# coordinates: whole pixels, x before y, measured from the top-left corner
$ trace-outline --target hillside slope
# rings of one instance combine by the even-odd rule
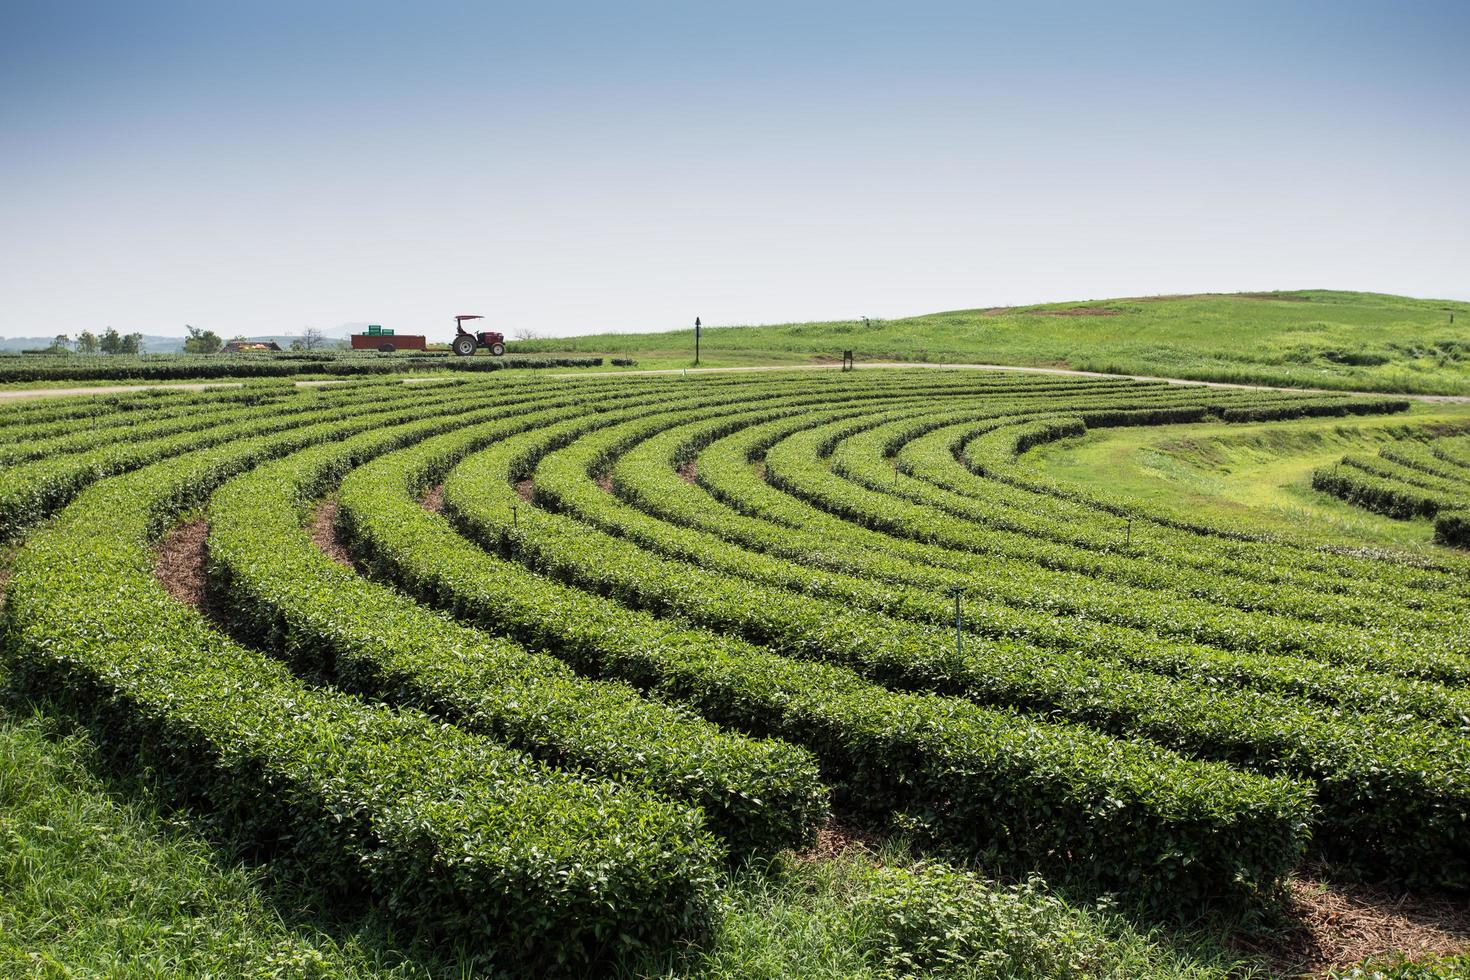
[[[1470,303],[1340,291],[1308,291],[1145,297],[944,312],[865,324],[860,320],[704,329],[702,364],[746,364],[762,360],[787,363],[839,357],[843,349],[853,349],[858,359],[1050,366],[1169,377],[1343,389],[1452,394],[1470,394]],[[514,343],[514,350],[638,356],[641,366],[687,365],[694,345],[691,329],[664,333],[598,335]]]

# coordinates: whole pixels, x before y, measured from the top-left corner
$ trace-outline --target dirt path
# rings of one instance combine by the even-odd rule
[[[1288,883],[1287,911],[1294,925],[1263,940],[1238,943],[1242,951],[1264,957],[1271,965],[1272,976],[1322,976],[1332,969],[1340,969],[1363,960],[1401,954],[1415,960],[1432,954],[1453,955],[1470,951],[1470,906],[1440,896],[1420,896],[1366,885],[1332,884],[1301,877]]]
[[[173,599],[196,608],[217,628],[229,632],[229,625],[217,598],[212,592],[207,574],[209,526],[205,518],[197,518],[172,529],[154,548],[155,576]]]

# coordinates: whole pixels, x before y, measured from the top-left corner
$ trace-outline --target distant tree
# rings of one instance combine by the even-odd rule
[[[79,353],[86,354],[95,354],[98,349],[98,339],[95,334],[88,330],[84,330],[79,334],[76,344],[76,348]]]
[[[53,353],[70,353],[71,349],[71,341],[68,335],[64,334],[58,334],[54,338],[48,350]]]
[[[521,341],[529,341],[541,339],[541,335],[536,330],[526,327],[519,327],[514,330],[513,335],[514,339]]]
[[[297,338],[292,340],[289,345],[289,349],[292,351],[301,351],[306,349],[301,339]]]
[[[192,326],[186,325],[188,336],[183,343],[185,353],[208,354],[218,353],[223,346],[223,342],[219,336],[211,330],[206,330]]]
[[[314,350],[326,346],[327,342],[326,336],[320,329],[312,327],[307,327],[304,330],[301,340],[301,345],[304,350]]]
[[[124,336],[121,340],[120,353],[134,355],[144,353],[144,342],[142,333],[134,332]]]
[[[122,337],[115,328],[109,327],[100,338],[99,345],[102,353],[112,355],[120,353],[122,349]]]

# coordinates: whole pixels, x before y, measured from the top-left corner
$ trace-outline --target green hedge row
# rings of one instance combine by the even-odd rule
[[[1227,651],[1159,639],[1144,630],[1114,629],[1090,619],[1099,611],[1091,604],[1077,602],[1073,587],[1043,588],[1026,584],[1036,570],[1020,562],[989,568],[983,576],[927,565],[871,545],[858,528],[847,534],[840,526],[815,530],[773,524],[733,512],[674,472],[682,459],[718,433],[770,415],[760,412],[665,427],[654,437],[622,449],[625,432],[660,425],[656,418],[607,429],[543,458],[535,471],[536,500],[667,556],[715,570],[920,621],[948,623],[954,619],[950,594],[958,588],[965,598],[965,621],[971,631],[995,638],[1015,638],[1119,661],[1140,669],[1216,685],[1251,687],[1356,708],[1410,713],[1453,727],[1464,727],[1470,717],[1470,694],[1457,688],[1346,669],[1296,658]],[[587,477],[602,457],[615,452],[619,455],[608,473],[614,492],[631,507],[612,499]],[[997,594],[1020,609],[986,601]],[[1147,602],[1148,593],[1141,593],[1125,611]]]
[[[1449,481],[1461,488],[1461,492],[1470,494],[1470,466],[1462,466],[1444,458],[1435,451],[1433,445],[1410,440],[1384,446],[1378,453],[1381,458],[1407,468],[1420,471],[1437,478]]]
[[[124,395],[93,395],[62,397],[47,396],[30,399],[8,399],[0,403],[0,444],[64,436],[93,429],[124,428],[135,423],[176,417],[230,405],[247,406],[295,394],[299,389],[289,382],[252,382],[247,384],[196,391],[160,387]],[[167,392],[162,397],[153,392]]]
[[[1314,489],[1333,495],[1362,508],[1394,518],[1406,520],[1418,517],[1433,517],[1443,509],[1452,509],[1455,505],[1455,499],[1441,493],[1424,489],[1356,467],[1335,466],[1315,469],[1312,474],[1312,485]]]
[[[1462,470],[1470,470],[1470,436],[1455,436],[1435,439],[1428,448],[1438,458]]]
[[[1426,615],[1461,584],[1455,578],[1352,555],[1325,552],[1307,547],[1190,531],[1160,520],[1137,505],[1091,500],[1086,495],[1054,486],[1041,493],[1033,479],[1022,481],[1015,478],[1014,459],[988,459],[995,478],[979,477],[960,460],[966,446],[994,429],[961,422],[925,432],[896,447],[894,455],[903,473],[990,506],[986,520],[992,525],[1093,550],[1128,552],[1167,566],[1198,569],[1237,580],[1289,586],[1295,593],[1306,591],[1328,597],[1344,621],[1360,623],[1376,620],[1384,607],[1423,609]],[[1125,548],[1118,536],[1125,520],[1134,521],[1133,536]]]
[[[1202,547],[1234,545],[1245,555],[1253,547],[1267,565],[1274,555],[1292,554],[1293,563],[1314,568],[1325,580],[1335,573],[1343,578],[1342,590],[1372,586],[1371,579],[1422,591],[1470,595],[1466,577],[1467,565],[1419,555],[1382,555],[1369,559],[1345,553],[1342,549],[1315,549],[1247,531],[1235,526],[1184,519],[1133,502],[1119,503],[1073,485],[1041,480],[1015,466],[1014,443],[1003,434],[984,433],[962,443],[954,452],[970,469],[982,469],[988,479],[987,492],[1002,483],[1037,497],[1067,501],[1124,519],[1147,519],[1152,525],[1184,532]]]
[[[822,445],[838,438],[858,423],[839,423],[795,433],[765,451],[765,479],[777,488],[839,516],[893,535],[960,551],[1026,561],[1050,571],[1076,573],[1140,589],[1178,594],[1178,603],[1190,607],[1189,634],[1196,641],[1328,661],[1437,681],[1462,682],[1470,679],[1470,656],[1446,651],[1444,632],[1395,630],[1384,635],[1246,609],[1257,590],[1208,573],[1158,567],[1150,561],[1123,554],[1083,551],[984,526],[982,506],[918,480],[901,484],[900,491],[916,499],[906,499],[847,480],[836,471],[844,460],[834,457],[832,470],[818,454]],[[876,487],[895,483],[891,467],[870,459],[863,476]],[[1470,646],[1470,636],[1461,636],[1452,651]],[[1277,597],[1276,608],[1290,608],[1288,599]],[[1056,425],[1048,419],[1035,427]]]
[[[236,403],[223,406],[210,405],[170,414],[162,418],[131,418],[128,425],[114,426],[96,425],[70,426],[71,431],[59,436],[24,438],[7,446],[0,446],[0,465],[11,466],[45,457],[53,461],[64,456],[123,442],[132,443],[229,424],[239,419],[242,405]],[[270,405],[283,415],[308,408],[283,391],[273,397],[262,397],[250,403],[251,407]]]
[[[1063,522],[1055,511],[1015,518],[998,499],[963,495],[902,472],[911,457],[889,454],[926,430],[945,427],[956,415],[942,412],[872,427],[843,439],[830,455],[831,472],[872,492],[855,495],[832,477],[817,477],[837,495],[870,502],[895,497],[922,509],[904,508],[916,526],[942,525],[963,536],[979,525],[979,541],[996,540],[1002,549],[1022,552],[1032,581],[1049,583],[1100,604],[1091,614],[1227,648],[1314,656],[1330,655],[1355,663],[1374,654],[1363,646],[1365,625],[1397,650],[1405,646],[1439,649],[1443,641],[1443,616],[1439,612],[1385,603],[1381,595],[1370,600],[1276,583],[1239,582],[1218,568],[1160,567],[1155,551],[1146,558],[1112,551],[1131,551],[1131,531],[1126,542],[1119,540],[1117,522],[1110,516],[1086,515]],[[1012,537],[1018,526],[1036,524],[1077,529],[1105,545],[1070,556],[1071,563],[1089,574],[1069,571],[1068,558],[1056,545],[1038,547]],[[1013,567],[1005,571],[1007,579],[1022,573]],[[938,543],[954,544],[952,534]],[[1470,651],[1470,636],[1462,644]]]
[[[387,909],[445,936],[491,946],[512,962],[522,955],[538,968],[589,964],[628,948],[700,933],[710,920],[718,851],[695,813],[605,783],[557,773],[511,751],[412,713],[396,713],[302,685],[281,665],[214,633],[193,610],[170,600],[152,574],[150,537],[223,479],[262,458],[361,430],[355,423],[327,423],[183,455],[92,488],[18,552],[7,602],[6,647],[24,686],[68,702],[95,721],[121,752],[140,751],[179,797],[205,805],[304,865],[320,884],[372,888]]]
[[[950,632],[860,611],[847,602],[817,599],[651,555],[635,545],[558,514],[535,511],[509,516],[510,477],[566,438],[555,426],[524,436],[499,439],[493,447],[463,462],[444,483],[445,508],[479,540],[563,581],[666,616],[676,616],[717,631],[737,633],[787,655],[842,663],[880,682],[971,697],[981,702],[1058,715],[1097,727],[1146,737],[1199,754],[1317,780],[1331,847],[1358,863],[1411,877],[1428,861],[1443,884],[1470,883],[1466,823],[1470,815],[1470,746],[1459,735],[1407,723],[1400,715],[1380,713],[1341,714],[1276,695],[1232,692],[1133,671],[1096,658],[1007,642],[973,641],[962,655],[953,649]],[[586,419],[567,424],[586,428]]]
[[[1128,557],[1127,570],[1150,587],[1168,589],[1175,568],[1229,572],[1236,595],[1251,581],[1290,583],[1294,591],[1322,592],[1349,609],[1361,605],[1330,590],[1359,592],[1385,609],[1370,619],[1418,617],[1425,623],[1457,622],[1465,578],[1347,556],[1313,555],[1299,550],[1199,536],[1154,524],[1137,526],[1131,544],[1125,548],[1123,521],[1108,525],[1108,516],[1069,500],[1037,494],[971,475],[950,456],[942,484],[983,504],[1004,501],[985,515],[988,525],[1016,532],[1005,539],[1016,560],[1050,570],[1089,573]],[[986,578],[1003,555],[978,555],[878,533],[838,518],[769,486],[748,465],[768,446],[808,425],[779,420],[718,439],[699,449],[696,477],[701,486],[731,508],[793,529],[835,535],[922,562]],[[917,472],[923,459],[910,455],[905,447],[899,454],[899,469]],[[1317,571],[1318,561],[1338,557],[1343,567],[1336,576]],[[921,476],[936,483],[934,467],[942,464],[946,451],[929,452],[930,469]],[[1268,596],[1283,590],[1252,587],[1252,597]],[[1392,584],[1381,584],[1372,577],[1375,567]],[[887,483],[901,482],[903,473],[889,473]],[[1211,578],[1197,580],[1209,596]],[[995,425],[992,421],[980,424],[987,431]],[[948,447],[930,442],[929,450]]]
[[[1439,543],[1462,548],[1470,548],[1470,509],[1442,510],[1435,517],[1435,537]]]
[[[1312,487],[1355,505],[1396,519],[1433,518],[1436,542],[1455,547],[1470,547],[1470,454],[1461,453],[1461,439],[1437,439],[1426,444],[1408,441],[1383,447],[1375,458],[1353,454],[1345,455],[1337,465],[1316,469],[1312,475]]]
[[[1405,412],[1412,404],[1409,399],[1390,397],[1352,397],[1330,396],[1319,398],[1289,398],[1263,396],[1260,405],[1228,408],[1220,413],[1223,420],[1229,422],[1248,422],[1271,421],[1311,417],[1341,417],[1353,415],[1383,414]]]
[[[232,422],[196,432],[190,431],[136,442],[124,441],[73,454],[39,459],[0,470],[0,541],[10,540],[22,529],[42,519],[67,502],[84,487],[104,477],[132,470],[182,452],[210,445],[226,445],[235,440],[284,430],[357,410],[380,410],[423,401],[423,393],[409,387],[391,391],[358,391],[340,394],[322,391],[299,394],[283,404],[272,403],[240,409]],[[454,390],[460,399],[474,398],[463,388]]]
[[[553,771],[503,747],[415,714],[369,707],[353,698],[304,686],[281,665],[210,630],[196,612],[169,599],[153,577],[150,542],[176,512],[202,499],[210,488],[261,459],[372,427],[357,420],[311,426],[194,452],[100,484],[82,495],[53,525],[33,535],[16,560],[6,608],[6,648],[21,684],[89,715],[120,753],[140,752],[176,796],[226,816],[246,833],[301,863],[323,886],[370,887],[388,911],[434,933],[489,946],[510,962],[536,969],[582,967],[624,950],[699,934],[710,921],[719,851],[693,810],[654,801],[622,787]]]
[[[212,355],[195,358],[184,355],[129,357],[70,357],[42,362],[37,359],[0,360],[0,383],[95,380],[150,381],[285,377],[308,374],[352,377],[436,370],[487,372],[515,368],[578,368],[602,366],[602,357],[515,357],[450,359],[429,357],[409,357],[397,352],[385,355],[300,358],[281,355]]]
[[[890,693],[841,668],[779,657],[742,641],[650,616],[557,583],[470,546],[437,517],[415,506],[413,492],[494,433],[466,430],[384,457],[353,472],[342,483],[339,515],[360,553],[378,573],[391,576],[410,592],[469,620],[552,650],[584,671],[623,677],[662,696],[689,702],[707,717],[757,733],[781,735],[811,748],[854,806],[915,809],[928,816],[952,844],[1027,864],[1041,864],[1073,877],[1188,904],[1267,883],[1291,863],[1301,847],[1310,793],[1298,782],[1245,775],[1223,766],[1191,762],[1152,746],[1113,739],[1081,728],[1044,723],[946,698]],[[511,506],[533,514],[502,479],[481,488]]]
[[[1348,454],[1342,457],[1339,465],[1360,470],[1384,479],[1392,480],[1435,493],[1456,496],[1465,495],[1470,489],[1461,481],[1454,478],[1445,478],[1398,462],[1390,456],[1381,454],[1373,456],[1358,454]]]
[[[580,679],[561,661],[462,626],[340,566],[316,549],[300,525],[310,504],[348,470],[372,457],[443,431],[439,420],[364,434],[329,446],[315,447],[237,478],[215,494],[210,507],[210,562],[221,593],[240,625],[306,666],[330,665],[331,676],[352,688],[423,707],[473,729],[485,731],[560,764],[617,777],[697,804],[735,852],[766,851],[808,843],[827,812],[826,795],[810,756],[796,747],[727,734],[686,712],[642,698],[626,685]],[[528,401],[514,411],[506,431],[565,418],[570,411]],[[507,412],[494,409],[456,416],[456,426],[487,421]],[[585,406],[606,411],[607,401]]]
[[[1316,572],[1299,570],[1296,552],[1260,553],[1265,547],[1254,543],[1213,541],[1155,526],[1137,528],[1130,547],[1124,548],[1122,521],[1108,525],[1107,518],[1069,501],[1029,494],[1023,495],[1005,484],[978,480],[950,457],[945,488],[971,491],[966,495],[986,503],[992,497],[1004,500],[985,516],[991,528],[1015,532],[1006,541],[1018,554],[997,570],[996,562],[1007,561],[1007,555],[979,555],[883,534],[839,518],[769,486],[752,471],[749,462],[788,434],[811,426],[802,421],[775,420],[697,446],[696,478],[703,488],[730,508],[797,530],[839,535],[881,551],[984,578],[1022,568],[1091,573],[1116,556],[1138,559],[1124,567],[1151,588],[1168,588],[1170,566],[1214,572],[1214,565],[1238,580],[1253,573],[1265,581],[1277,580],[1316,591],[1326,582],[1365,592],[1380,600],[1401,596],[1398,588],[1376,591],[1363,562],[1353,569],[1359,576],[1319,577]],[[935,483],[933,472],[918,472],[925,459],[909,455],[906,447],[899,455],[899,473],[888,470],[887,484],[900,483],[909,472]],[[1458,604],[1459,598],[1415,592],[1409,601],[1424,608],[1424,617]],[[1238,557],[1221,548],[1254,548]],[[1252,595],[1267,596],[1280,589],[1255,589]],[[1150,539],[1157,533],[1164,538],[1155,548]],[[987,430],[997,424],[993,420],[977,424]],[[1453,578],[1444,578],[1446,589],[1456,584]],[[1244,586],[1237,580],[1232,587],[1238,592]]]

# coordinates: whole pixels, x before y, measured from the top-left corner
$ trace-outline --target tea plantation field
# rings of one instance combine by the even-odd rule
[[[1220,514],[1201,515],[1031,466],[1030,454],[1102,433],[1166,433],[1203,425],[1232,438],[1292,424],[1384,426],[1413,417],[1404,398],[1186,387],[1146,381],[970,372],[865,370],[645,377],[497,374],[412,385],[370,378],[310,390],[267,378],[237,388],[42,399],[0,406],[0,536],[6,543],[0,671],[0,975],[60,976],[1227,977],[1346,969],[1355,956],[1292,952],[1294,898],[1308,878],[1463,906],[1470,876],[1470,451],[1451,428],[1391,441],[1318,470],[1305,494],[1437,519],[1439,542],[1412,548],[1293,534]],[[1449,945],[1371,950],[1414,954],[1436,976],[1466,968]]]

